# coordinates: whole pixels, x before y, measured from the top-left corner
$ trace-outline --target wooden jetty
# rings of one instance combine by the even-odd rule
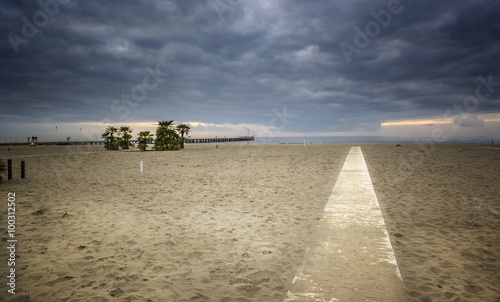
[[[185,143],[208,143],[229,142],[235,142],[250,141],[254,141],[255,137],[253,136],[240,136],[242,137],[225,138],[227,137],[219,138],[218,137],[212,138],[189,138],[185,140]]]
[[[45,139],[41,138],[43,139],[39,139],[34,143],[37,145],[103,145],[107,142],[102,139],[86,140],[88,139],[72,139],[68,140],[64,139]],[[255,137],[253,136],[243,136],[239,137],[229,137],[201,138],[187,138],[184,143],[206,143],[233,142],[254,141]],[[0,146],[21,145],[29,145],[32,143],[31,140],[25,139],[0,139]],[[130,143],[137,143],[137,140],[131,140]]]

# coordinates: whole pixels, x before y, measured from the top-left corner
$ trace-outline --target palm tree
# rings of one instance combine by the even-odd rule
[[[180,146],[180,138],[175,130],[174,121],[170,120],[171,121],[160,121],[157,130],[156,129],[155,149],[160,151],[163,150],[179,150]]]
[[[132,137],[131,133],[132,133],[133,130],[126,126],[122,126],[119,130],[119,135],[120,133],[121,137],[119,140],[119,144],[122,148],[123,149],[129,149],[130,144],[131,146],[130,140]]]
[[[106,142],[105,149],[110,150],[118,150],[119,148],[119,146],[116,135],[118,131],[118,129],[114,127],[110,126],[109,125],[105,132],[100,136],[105,139],[106,139]]]
[[[141,151],[145,151],[147,146],[147,144],[151,143],[153,138],[153,134],[150,134],[150,131],[141,131],[143,132],[139,132],[138,140],[139,142],[139,148]]]
[[[176,129],[181,135],[181,144],[180,148],[183,149],[184,149],[184,136],[186,133],[186,137],[189,133],[190,131],[190,126],[185,124],[181,124],[177,126]]]

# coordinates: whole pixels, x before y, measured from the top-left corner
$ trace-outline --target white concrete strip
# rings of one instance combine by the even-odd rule
[[[313,244],[306,250],[304,262],[295,277],[284,301],[375,301],[394,302],[406,301],[401,278],[397,263],[378,202],[364,158],[360,147],[352,147],[325,208],[323,217],[315,232]]]

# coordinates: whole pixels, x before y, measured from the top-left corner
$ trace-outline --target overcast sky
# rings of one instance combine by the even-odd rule
[[[108,125],[128,125],[137,131],[154,129],[159,120],[173,120],[177,123],[190,123],[193,129],[192,136],[239,135],[249,133],[264,136],[329,135],[430,135],[437,129],[450,135],[500,135],[500,1],[464,0],[457,1],[393,0],[258,0],[108,1],[42,0],[43,6],[32,0],[7,0],[0,5],[0,104],[0,137],[55,137],[57,125],[58,136],[78,136],[81,127],[85,136],[95,136]]]

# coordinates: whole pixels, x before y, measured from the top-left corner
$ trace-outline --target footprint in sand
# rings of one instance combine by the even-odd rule
[[[34,212],[30,213],[31,215],[38,216],[42,215],[46,213],[46,210],[45,209],[42,209],[38,210]]]
[[[52,287],[56,284],[58,284],[58,283],[67,281],[73,279],[73,277],[71,276],[64,276],[66,277],[59,278],[55,280],[54,280],[46,283],[44,284]]]
[[[115,289],[111,291],[110,292],[110,296],[114,297],[118,297],[122,295],[123,294],[123,290],[120,288],[116,289]]]
[[[87,299],[87,302],[107,302],[110,300],[104,297],[98,296],[96,297],[91,297]]]
[[[251,284],[256,285],[263,283],[266,283],[275,278],[276,278],[276,272],[265,270],[267,271],[262,271],[250,273],[245,277],[250,280]]]

